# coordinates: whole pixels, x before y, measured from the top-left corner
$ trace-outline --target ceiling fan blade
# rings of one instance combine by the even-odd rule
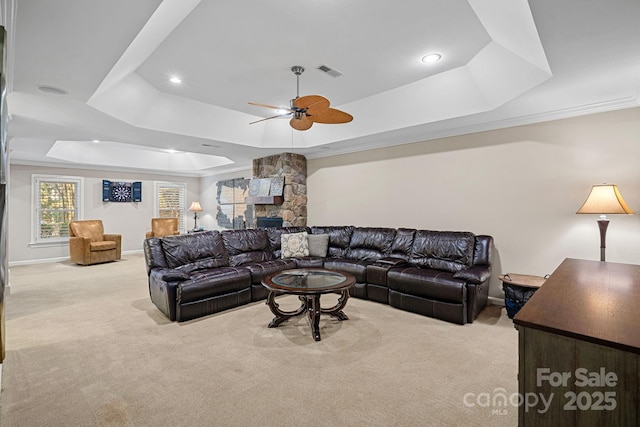
[[[329,108],[330,103],[328,99],[322,96],[318,95],[309,95],[294,99],[294,104],[296,108],[302,109],[306,109],[306,113],[310,115],[315,115],[320,114]]]
[[[248,102],[248,104],[256,106],[264,107],[272,109],[280,110],[284,110],[292,112],[294,111],[287,107],[282,107],[274,106],[266,104],[252,102]]]
[[[310,120],[304,115],[303,114],[301,118],[295,118],[295,117],[290,120],[290,126],[295,129],[301,131],[308,130],[313,124],[314,123]]]
[[[353,121],[353,116],[343,111],[331,108],[328,108],[323,112],[317,115],[310,115],[309,118],[312,121],[317,123],[332,124],[347,123]]]
[[[269,117],[265,118],[255,121],[248,123],[251,124],[252,124],[268,120],[276,118],[285,117],[290,115],[290,113],[286,113],[288,114],[282,114]]]

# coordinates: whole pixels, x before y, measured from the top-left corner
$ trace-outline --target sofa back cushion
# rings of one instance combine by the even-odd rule
[[[452,272],[456,272],[471,267],[473,262],[473,257],[475,245],[475,234],[467,232],[431,231],[425,230],[418,230],[415,234],[410,262],[416,266],[430,268]]]
[[[163,237],[168,236],[175,235],[179,234],[178,230],[179,222],[179,218],[151,218],[151,226],[153,237]]]
[[[397,230],[389,228],[370,228],[358,227],[353,230],[347,254],[347,258],[367,261],[375,261],[390,254],[396,231]]]
[[[104,231],[103,224],[101,220],[80,220],[78,221],[73,221],[69,224],[70,234],[73,237],[77,237],[88,238],[92,242],[99,242],[104,240]]]
[[[415,229],[401,228],[396,230],[395,238],[391,247],[390,257],[399,258],[407,261],[411,258],[413,243],[416,231]]]
[[[227,266],[229,265],[229,260],[223,244],[220,232],[216,231],[207,231],[183,235],[169,236],[160,239],[168,267],[183,270],[188,273],[192,271]]]
[[[270,249],[267,234],[264,229],[247,229],[243,230],[225,230],[221,232],[224,245],[229,256],[229,265],[234,267],[248,263],[266,261],[275,259],[273,253]]]
[[[296,233],[305,232],[310,233],[310,228],[302,226],[297,227],[270,227],[264,229],[267,235],[269,242],[270,249],[273,253],[275,258],[281,258],[281,238],[282,234],[292,234]]]
[[[354,228],[353,226],[313,226],[311,229],[312,234],[329,234],[329,243],[327,253],[327,257],[342,258],[346,256]]]

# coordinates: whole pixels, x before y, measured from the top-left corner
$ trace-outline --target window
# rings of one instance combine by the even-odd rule
[[[217,222],[220,227],[230,229],[244,229],[253,225],[254,205],[246,204],[245,199],[248,195],[250,179],[239,178],[230,180],[220,181],[217,184],[217,199],[218,205],[217,216]]]
[[[82,201],[82,192],[83,178],[79,177],[32,175],[33,209],[32,243],[46,243],[67,242],[69,235],[69,223],[82,217],[81,213]]]
[[[159,182],[155,182],[155,216],[161,218],[179,218],[179,231],[184,233],[186,229],[185,224],[185,213],[186,183]]]

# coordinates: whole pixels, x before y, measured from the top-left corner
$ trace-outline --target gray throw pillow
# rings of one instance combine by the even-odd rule
[[[309,257],[310,256],[326,257],[328,249],[329,239],[329,234],[308,234]]]

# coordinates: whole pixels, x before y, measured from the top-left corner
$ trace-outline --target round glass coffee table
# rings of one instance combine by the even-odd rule
[[[306,314],[309,321],[314,339],[320,341],[319,321],[321,314],[327,314],[341,321],[349,319],[342,310],[345,306],[349,297],[348,289],[356,283],[353,275],[343,272],[314,268],[288,270],[268,276],[261,283],[270,291],[266,302],[275,317],[269,324],[269,328],[277,327],[284,322],[293,317]],[[302,305],[296,310],[292,311],[282,311],[274,298],[283,294],[291,294],[298,295]],[[320,296],[327,293],[341,293],[336,305],[330,308],[322,308],[320,304]]]

